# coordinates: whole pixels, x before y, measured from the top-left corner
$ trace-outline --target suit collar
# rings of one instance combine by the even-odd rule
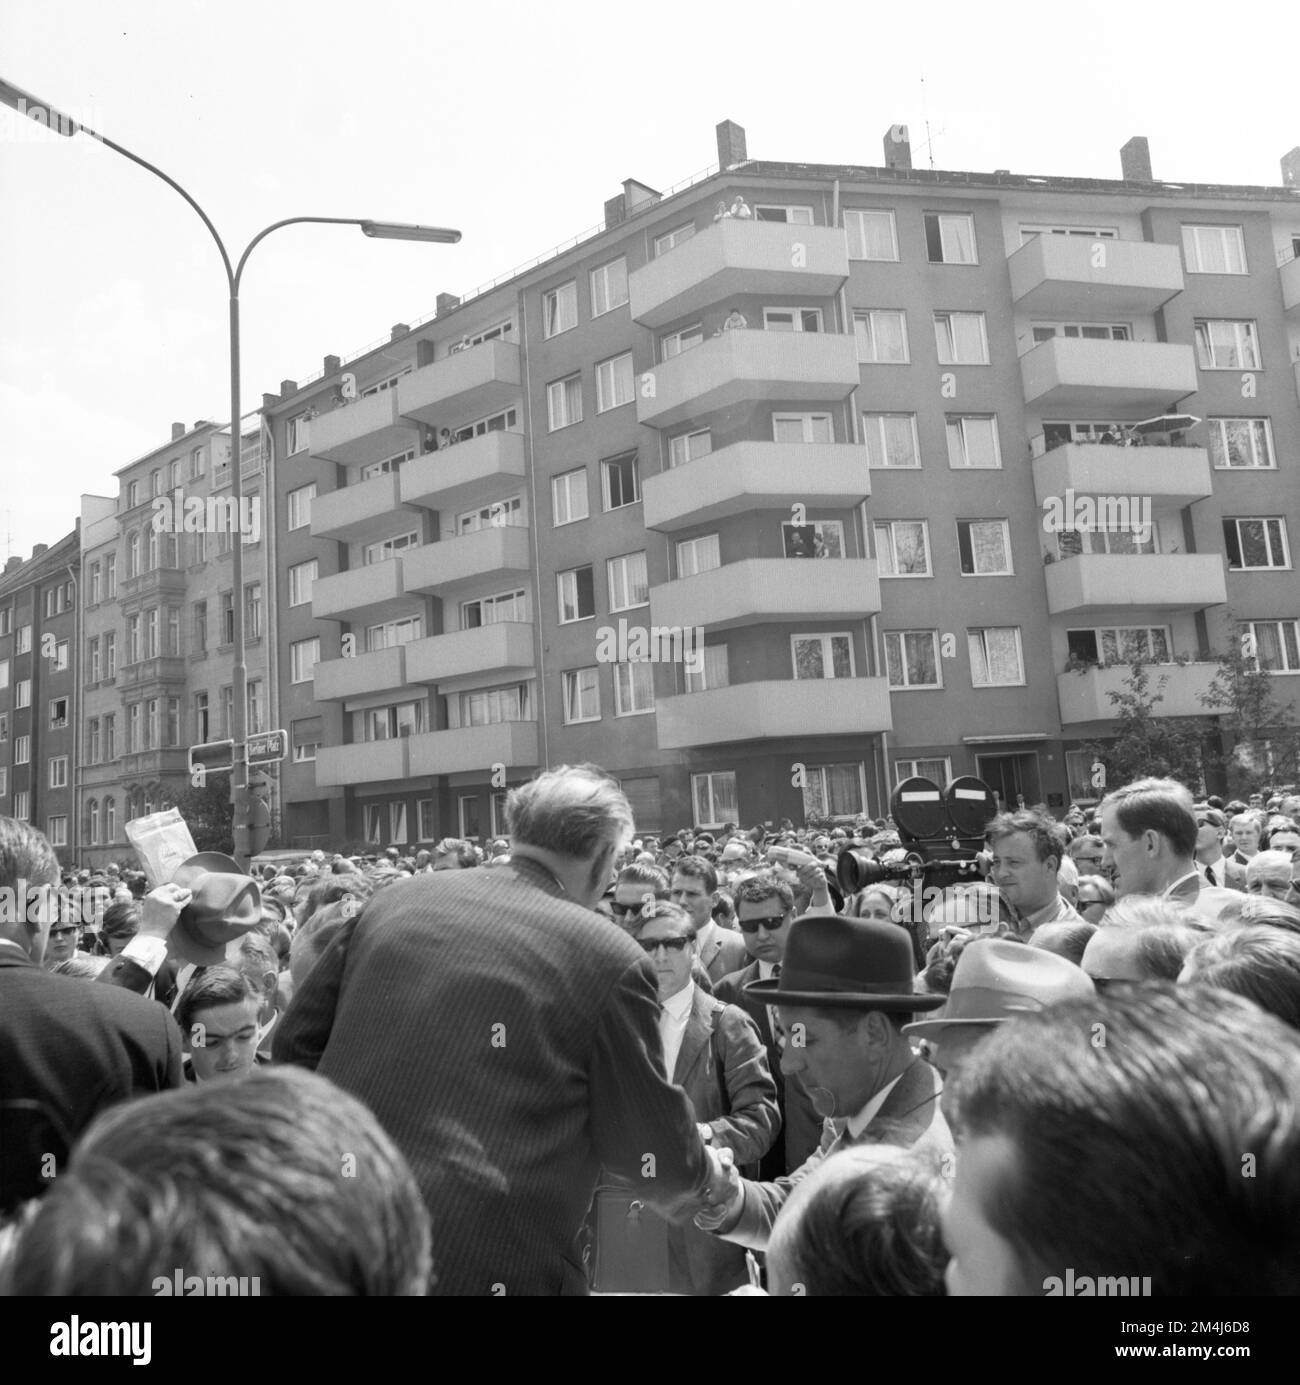
[[[715,1010],[722,1007],[697,985],[690,1014],[688,1018],[672,1076],[675,1085],[684,1085],[694,1068],[703,1057],[711,1052],[711,1036],[713,1028]]]
[[[886,1140],[898,1123],[928,1104],[936,1102],[942,1086],[937,1073],[924,1060],[917,1058],[904,1071],[882,1105],[859,1137],[859,1142],[873,1142]]]

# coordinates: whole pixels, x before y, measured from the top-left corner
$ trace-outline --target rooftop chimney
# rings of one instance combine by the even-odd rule
[[[180,439],[188,431],[185,424],[181,422],[173,422],[171,425],[171,437],[173,441]]]
[[[440,317],[460,306],[461,300],[457,295],[443,292],[437,295],[435,316]]]
[[[297,382],[290,379],[282,379],[280,386],[280,392],[282,399],[297,392],[298,388]]]
[[[629,214],[644,206],[658,201],[661,195],[658,191],[634,179],[626,179],[623,184],[625,203],[626,208]]]
[[[403,323],[397,323],[392,326],[390,330],[390,341],[396,341],[410,332],[410,328],[409,324]]]
[[[724,170],[747,161],[746,137],[744,129],[731,120],[725,120],[716,126],[716,135],[719,167]]]
[[[7,558],[3,571],[5,575],[21,566],[23,562],[22,558],[15,555]]]
[[[1300,188],[1300,144],[1282,157],[1281,162],[1282,182],[1284,187]]]
[[[330,375],[339,371],[341,366],[341,358],[336,355],[326,355],[323,360],[323,371],[325,375]]]
[[[604,202],[604,213],[605,225],[607,229],[623,223],[626,219],[627,212],[626,205],[626,196],[623,192]]]
[[[34,544],[32,551],[32,561],[44,555],[48,550],[49,545],[44,543]]]
[[[1133,136],[1120,150],[1123,181],[1129,182],[1154,182],[1148,140],[1143,136]]]
[[[908,127],[902,124],[895,124],[885,133],[883,141],[885,164],[887,168],[909,171],[913,168]]]

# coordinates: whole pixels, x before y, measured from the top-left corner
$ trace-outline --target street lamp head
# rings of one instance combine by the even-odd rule
[[[62,136],[73,137],[81,127],[75,120],[12,83],[0,77],[0,103],[9,106],[20,114]]]
[[[364,234],[373,238],[446,243],[458,243],[461,238],[461,231],[450,228],[424,226],[420,225],[363,220],[359,224]]]

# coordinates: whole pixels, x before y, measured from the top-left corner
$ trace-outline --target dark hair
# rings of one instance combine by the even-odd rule
[[[1054,922],[1041,925],[1034,931],[1029,940],[1031,946],[1054,953],[1080,966],[1088,943],[1097,930],[1097,925],[1084,921],[1080,922]]]
[[[1192,984],[1216,987],[1245,997],[1294,1028],[1300,1030],[1300,935],[1265,925],[1246,927],[1210,936],[1199,943],[1187,958]]]
[[[1153,1295],[1298,1294],[1300,1286],[1300,1035],[1247,1000],[1216,990],[1151,982],[1021,1015],[978,1045],[944,1096],[960,1138],[1005,1136],[1015,1148],[982,1208],[990,1227],[1018,1253],[1024,1290],[1037,1293],[1042,1276],[1149,1275]],[[1247,1154],[1252,1176],[1243,1176]]]
[[[1031,809],[1023,809],[999,814],[990,821],[986,829],[985,840],[991,844],[1010,834],[1024,834],[1032,840],[1038,862],[1043,863],[1050,857],[1056,857],[1058,868],[1066,852],[1067,842],[1065,829],[1047,813]]]
[[[256,959],[265,972],[269,972],[279,975],[279,955],[275,944],[261,932],[251,931],[240,940],[239,951],[240,960],[251,957]],[[276,927],[277,936],[280,930]]]
[[[700,879],[706,891],[711,894],[716,891],[718,884],[717,872],[713,864],[699,854],[680,857],[673,864],[673,875],[680,874]]]
[[[114,1106],[94,1121],[17,1244],[4,1289],[11,1294],[53,1296],[150,1296],[182,1266],[186,1276],[215,1277],[232,1293],[234,1277],[256,1277],[262,1296],[423,1295],[431,1269],[429,1221],[418,1187],[403,1156],[366,1106],[327,1079],[294,1067],[263,1069],[241,1082],[205,1083]]]
[[[1191,804],[1191,793],[1182,785],[1171,779],[1143,778],[1105,796],[1100,805],[1100,809],[1113,808],[1119,826],[1132,839],[1149,830],[1154,831],[1166,838],[1178,858],[1190,858],[1194,855],[1198,830]]]
[[[467,869],[477,865],[477,856],[471,843],[463,839],[449,837],[439,840],[434,848],[435,856],[451,855],[455,856],[461,868]]]
[[[694,940],[697,934],[697,928],[690,915],[678,905],[666,900],[658,900],[643,907],[638,919],[636,930],[633,936],[638,936],[643,927],[654,920],[663,919],[669,920],[680,925],[685,935]]]
[[[60,873],[58,858],[46,836],[28,823],[11,817],[0,817],[0,886],[15,888],[21,880],[30,886],[57,883]]]
[[[616,887],[630,884],[646,886],[658,896],[667,896],[669,889],[669,878],[663,870],[647,863],[632,862],[619,871],[616,881]]]
[[[794,907],[794,892],[789,884],[771,875],[756,875],[745,878],[738,882],[734,889],[734,894],[738,917],[740,904],[745,902],[762,903],[773,898],[779,899],[783,912],[789,913]]]
[[[184,990],[175,1007],[175,1018],[188,1042],[198,1013],[218,1006],[239,1003],[247,999],[262,999],[238,969],[227,964],[209,965],[194,976]]]
[[[101,926],[101,936],[105,939],[121,937],[131,938],[139,931],[142,909],[138,899],[111,904],[105,911]]]

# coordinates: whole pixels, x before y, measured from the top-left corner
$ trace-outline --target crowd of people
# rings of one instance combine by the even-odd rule
[[[927,869],[888,819],[639,834],[619,785],[593,765],[547,770],[508,795],[508,837],[361,858],[323,852],[250,876],[230,857],[203,851],[156,888],[130,868],[62,872],[51,844],[27,823],[0,817],[0,888],[27,906],[0,910],[0,1291],[37,1294],[149,1294],[174,1274],[255,1279],[265,1294],[759,1293],[915,1296],[1052,1293],[1062,1281],[1149,1282],[1152,1294],[1300,1293],[1300,795],[1266,792],[1226,804],[1166,779],[1139,779],[1059,821],[1041,806],[998,812],[960,879]],[[89,918],[65,907],[70,891],[97,902]]]

